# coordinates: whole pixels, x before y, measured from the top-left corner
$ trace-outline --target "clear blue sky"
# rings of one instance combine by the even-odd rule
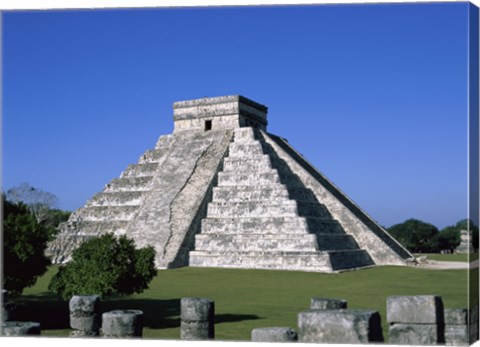
[[[285,137],[300,152],[378,222],[387,226],[412,218],[422,219],[441,228],[467,217],[467,3],[418,4],[282,6],[278,7],[215,8],[5,12],[3,20],[3,190],[25,182],[58,195],[61,208],[72,210],[80,207],[114,177],[118,177],[128,164],[135,163],[144,151],[154,147],[158,137],[173,131],[172,102],[208,96],[240,94],[268,106],[269,132]]]

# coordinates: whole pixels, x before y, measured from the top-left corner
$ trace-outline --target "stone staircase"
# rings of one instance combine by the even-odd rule
[[[326,207],[319,202],[311,190],[307,189],[265,142],[259,135],[259,131],[252,128],[240,128],[235,130],[234,140],[229,147],[229,154],[224,161],[223,171],[219,172],[217,185],[213,190],[212,200],[208,205],[207,216],[202,221],[201,233],[195,236],[195,251],[190,251],[189,265],[195,267],[254,268],[261,269],[276,269],[327,272],[337,271],[375,265],[366,250],[360,249],[352,236],[345,233],[341,226],[330,214]]]

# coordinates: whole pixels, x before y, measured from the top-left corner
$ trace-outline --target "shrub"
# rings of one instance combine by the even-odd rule
[[[127,294],[139,293],[146,289],[156,274],[154,262],[155,254],[153,247],[147,247],[139,249],[135,248],[134,241],[124,236],[117,238],[110,233],[85,242],[73,252],[71,261],[60,268],[58,273],[53,277],[49,285],[49,290],[60,295],[66,300],[75,295],[97,294],[103,297],[115,294]]]

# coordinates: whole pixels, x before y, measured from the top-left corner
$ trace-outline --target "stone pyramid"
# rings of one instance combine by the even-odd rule
[[[378,265],[404,265],[413,258],[411,254],[305,159],[284,139],[266,132],[267,122],[267,107],[237,95],[178,102],[174,104],[174,133],[160,137],[154,149],[144,153],[136,165],[130,165],[120,176],[109,183],[83,207],[73,213],[68,221],[62,225],[58,238],[49,245],[48,253],[57,264],[69,260],[74,249],[87,239],[109,232],[133,238],[138,246],[153,245],[156,251],[156,264],[158,268],[171,268],[180,266],[246,268],[332,272]]]

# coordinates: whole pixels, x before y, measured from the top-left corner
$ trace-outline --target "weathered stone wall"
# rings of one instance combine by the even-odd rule
[[[185,131],[204,131],[206,120],[212,120],[212,130],[231,130],[242,126],[253,125],[265,130],[267,123],[266,116],[268,108],[253,101],[238,95],[182,101],[174,103],[174,133]],[[249,124],[245,124],[248,119]]]
[[[142,205],[139,211],[127,228],[127,235],[133,238],[138,246],[152,245],[156,251],[156,264],[158,268],[167,268],[175,266],[188,265],[188,250],[192,249],[194,234],[199,231],[201,219],[205,213],[206,201],[210,195],[216,174],[220,167],[233,133],[222,131],[211,131],[198,133],[181,133],[174,135],[171,147],[159,166],[148,193],[144,197]]]
[[[175,121],[174,132],[177,133],[187,131],[192,131],[192,129],[199,131],[204,131],[205,123],[206,120],[212,120],[212,126],[211,130],[215,131],[218,130],[235,129],[233,128],[239,127],[239,116],[234,114],[231,115],[201,118],[196,118],[180,120]]]
[[[387,298],[387,321],[389,324],[389,344],[409,344],[420,345],[443,344],[445,341],[445,330],[444,307],[441,297],[430,295],[422,295],[418,296],[392,296]]]
[[[311,189],[319,201],[326,206],[331,215],[339,222],[347,234],[352,235],[360,248],[367,249],[371,257],[377,265],[405,265],[406,259],[413,259],[413,256],[370,217],[355,204],[332,183],[309,163],[282,138],[262,132],[262,136],[280,158],[286,162],[291,170],[295,173],[306,187]]]
[[[47,254],[51,256],[54,263],[61,263],[69,260],[73,251],[84,241],[108,232],[133,238],[138,246],[153,245],[156,251],[156,265],[160,268],[188,265],[188,251],[193,248],[194,234],[199,232],[200,223],[206,212],[206,205],[211,196],[211,191],[216,179],[216,173],[221,167],[222,161],[232,137],[232,131],[207,131],[161,136],[154,149],[144,153],[137,164],[128,166],[120,177],[109,182],[101,193],[96,194],[84,207],[74,212],[67,223],[63,223],[59,235],[49,246]]]

